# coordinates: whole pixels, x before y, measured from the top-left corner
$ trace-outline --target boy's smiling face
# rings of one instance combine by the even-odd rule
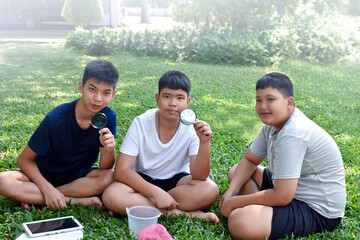
[[[292,113],[294,109],[294,98],[290,96],[291,97],[284,97],[281,92],[274,88],[268,87],[270,88],[258,89],[256,97],[256,111],[261,121],[265,124],[270,125],[275,127],[277,132],[279,132],[286,122]]]
[[[87,110],[93,114],[98,112],[100,111],[107,106],[115,95],[116,94],[116,90],[114,90],[112,85],[106,82],[100,82],[93,78],[91,78],[86,82],[84,86],[81,81],[79,84],[79,91],[81,92],[83,101]]]
[[[181,89],[175,89],[177,90],[172,89],[165,87],[167,88],[163,88],[160,92],[156,94],[156,101],[162,116],[169,120],[179,120],[179,115],[182,110],[188,107],[188,106],[190,102],[190,97],[188,97],[187,92]]]

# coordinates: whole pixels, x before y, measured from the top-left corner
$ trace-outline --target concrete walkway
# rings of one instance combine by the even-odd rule
[[[56,42],[65,42],[65,36],[70,32],[74,31],[74,28],[67,27],[69,28],[50,28],[28,29],[23,29],[19,28],[13,29],[0,29],[0,43],[13,42],[36,42],[40,43],[49,42],[47,43]]]

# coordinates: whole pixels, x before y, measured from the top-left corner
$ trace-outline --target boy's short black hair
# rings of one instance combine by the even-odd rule
[[[287,75],[277,72],[272,72],[265,75],[258,80],[256,84],[256,91],[258,91],[258,89],[272,88],[276,89],[280,92],[281,92],[284,97],[285,98],[292,97],[294,96],[293,89],[293,85],[290,79]]]
[[[159,94],[162,89],[167,88],[176,90],[180,89],[184,90],[187,94],[189,97],[191,86],[190,81],[186,75],[178,71],[169,71],[164,74],[163,74],[159,80],[158,84],[158,88]]]
[[[99,60],[101,59],[97,60],[96,60],[89,62],[85,68],[82,81],[83,85],[91,78],[95,79],[99,82],[104,82],[108,83],[113,86],[114,90],[116,86],[118,81],[119,75],[118,71],[114,65],[110,62],[105,60]]]

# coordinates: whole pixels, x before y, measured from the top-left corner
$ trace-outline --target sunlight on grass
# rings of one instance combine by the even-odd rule
[[[116,146],[117,152],[134,117],[156,106],[155,98],[158,80],[163,73],[169,70],[176,70],[184,72],[192,82],[190,107],[196,111],[199,119],[209,123],[213,132],[211,143],[211,155],[212,167],[210,178],[215,180],[222,195],[228,186],[227,173],[230,168],[239,161],[262,126],[254,107],[255,83],[265,72],[280,71],[290,76],[294,84],[296,104],[307,116],[325,129],[336,141],[342,154],[345,167],[348,199],[344,221],[341,226],[331,233],[316,234],[304,239],[350,239],[360,232],[359,180],[360,125],[358,123],[360,104],[358,100],[360,89],[360,73],[357,65],[320,66],[294,60],[284,61],[281,65],[263,68],[176,62],[159,58],[137,57],[125,54],[105,57],[119,69],[120,78],[117,87],[118,92],[109,105],[118,115]],[[81,81],[84,68],[87,63],[96,58],[83,55],[55,45],[17,44],[1,44],[0,49],[0,70],[3,74],[0,79],[0,100],[3,106],[0,111],[0,170],[17,169],[16,159],[39,124],[47,113],[57,105],[77,99],[80,95],[78,91],[78,82]],[[110,218],[107,211],[77,206],[72,206],[62,211],[55,211],[45,207],[36,207],[30,211],[24,211],[17,202],[0,196],[0,239],[14,239],[23,232],[19,226],[20,222],[58,216],[75,215],[86,227],[85,235],[87,239],[104,239],[104,235],[112,239],[129,239],[127,218]],[[226,218],[218,225],[208,224],[198,220],[190,220],[184,217],[175,219],[159,219],[160,223],[167,227],[171,235],[178,239],[230,239]],[[208,210],[220,215],[217,203]]]
[[[138,104],[127,102],[123,102],[119,104],[121,105],[121,106],[129,108],[133,107],[137,107],[140,105]]]

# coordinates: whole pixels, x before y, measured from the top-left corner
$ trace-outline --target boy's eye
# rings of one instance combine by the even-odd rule
[[[269,98],[268,101],[270,102],[274,100],[275,99]]]
[[[93,92],[95,91],[95,88],[89,88],[90,91]]]
[[[262,101],[260,99],[256,99],[256,102],[259,103]]]

